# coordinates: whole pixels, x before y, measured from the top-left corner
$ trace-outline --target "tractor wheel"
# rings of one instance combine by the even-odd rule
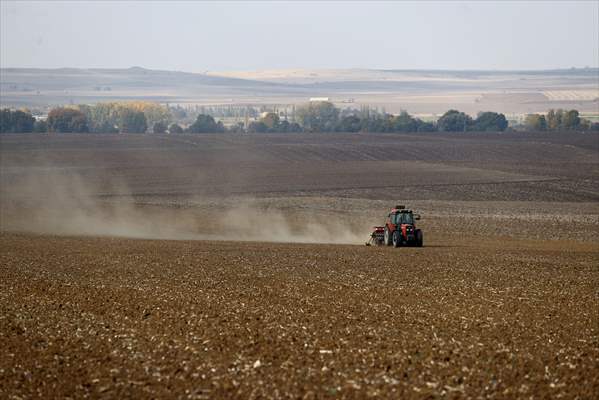
[[[392,236],[390,232],[389,231],[388,227],[385,227],[384,233],[384,237],[383,241],[385,245],[390,246],[392,243]]]
[[[396,231],[393,232],[392,240],[394,248],[395,246],[396,248],[401,246],[401,239],[400,232],[396,230]]]
[[[418,247],[422,247],[423,245],[423,235],[422,231],[418,229],[417,231],[416,229],[416,246]]]

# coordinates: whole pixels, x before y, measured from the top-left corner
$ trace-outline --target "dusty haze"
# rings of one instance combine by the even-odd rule
[[[294,212],[285,213],[273,207],[263,207],[257,200],[250,197],[239,197],[227,198],[191,196],[185,200],[185,205],[154,205],[136,201],[125,183],[119,179],[104,181],[101,187],[87,181],[85,177],[58,167],[46,166],[46,168],[19,173],[17,179],[8,179],[3,175],[0,190],[0,230],[5,231],[68,235],[106,236],[145,239],[188,240],[228,240],[280,242],[357,244],[364,243],[369,230],[355,221],[335,220],[323,221],[315,214],[304,211],[300,217]],[[219,208],[205,207],[208,205],[221,204]]]

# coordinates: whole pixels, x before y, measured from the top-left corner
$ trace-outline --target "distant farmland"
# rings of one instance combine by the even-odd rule
[[[0,76],[1,106],[20,107],[47,107],[51,105],[89,103],[124,100],[149,100],[164,103],[191,105],[286,105],[303,103],[312,97],[325,96],[342,107],[358,107],[362,105],[385,108],[387,112],[398,113],[402,108],[414,114],[429,115],[441,114],[451,107],[474,115],[480,111],[495,111],[510,114],[522,114],[545,111],[551,108],[574,108],[587,113],[598,113],[599,98],[597,69],[537,71],[431,71],[331,70],[261,71],[253,73],[214,72],[207,74],[149,70],[136,67],[128,69],[52,69],[1,69]]]

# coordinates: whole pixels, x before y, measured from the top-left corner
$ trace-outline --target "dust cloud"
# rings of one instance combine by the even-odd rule
[[[326,243],[337,244],[364,244],[369,231],[350,223],[347,216],[331,215],[319,217],[313,213],[303,214],[284,213],[279,210],[270,209],[266,210],[250,206],[233,207],[222,220],[223,229],[237,239],[244,240],[275,242]]]
[[[171,224],[164,212],[149,213],[135,207],[133,198],[123,193],[127,193],[126,187],[123,183],[113,182],[107,185],[108,192],[120,194],[116,201],[104,200],[101,191],[96,189],[80,176],[75,174],[52,172],[46,170],[36,174],[28,174],[13,182],[3,179],[1,187],[1,230],[34,232],[47,234],[116,236],[138,238],[158,238],[189,239],[194,238],[192,231],[182,223]]]
[[[368,228],[338,215],[327,215],[304,208],[299,212],[278,209],[270,204],[267,208],[254,199],[208,199],[196,198],[180,202],[169,199],[158,198],[149,203],[142,201],[129,191],[126,183],[113,180],[106,182],[91,182],[87,177],[53,168],[45,168],[41,170],[15,173],[3,171],[0,183],[0,230],[5,231],[76,236],[80,235],[172,240],[224,240],[311,243],[363,244],[368,234]],[[221,204],[219,207],[204,207],[205,202]]]

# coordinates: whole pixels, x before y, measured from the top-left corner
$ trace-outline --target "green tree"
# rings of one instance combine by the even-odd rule
[[[590,130],[591,126],[591,121],[581,118],[578,126],[578,130],[585,131],[586,131]]]
[[[312,132],[325,132],[334,131],[338,121],[339,110],[335,107],[333,103],[326,101],[321,102],[312,102],[306,105],[298,107],[296,111],[296,117],[305,130]]]
[[[168,131],[172,134],[179,134],[183,133],[183,129],[178,124],[174,123],[170,125]]]
[[[146,118],[146,126],[152,126],[157,123],[161,123],[167,126],[171,118],[170,110],[165,106],[151,102],[138,101],[134,102],[114,102],[98,103],[94,105],[79,105],[78,109],[86,115],[90,131],[100,133],[111,133],[119,131],[118,127],[122,124],[122,119],[124,115],[129,116],[129,111],[143,112]]]
[[[172,119],[172,115],[168,107],[157,103],[141,101],[142,102],[129,102],[124,104],[125,107],[133,109],[137,111],[142,111],[146,117],[146,119],[148,126],[152,126],[159,122],[164,124],[164,126],[168,126],[168,124]]]
[[[23,111],[19,110],[15,110],[13,114],[14,118],[14,129],[16,133],[29,133],[33,131],[35,120],[32,115],[28,112]]]
[[[341,132],[359,132],[362,128],[362,122],[360,118],[354,115],[348,115],[341,118],[338,125],[337,130]]]
[[[119,126],[119,133],[145,133],[147,130],[147,122],[145,114],[141,111],[136,111],[132,109],[126,108],[121,111]]]
[[[8,133],[12,131],[13,122],[12,121],[12,112],[9,108],[5,108],[0,110],[0,133]]]
[[[301,132],[303,131],[302,126],[295,122],[291,122],[288,126],[286,131],[289,132]]]
[[[550,130],[558,130],[562,128],[563,110],[559,109],[556,111],[552,109],[547,113],[546,120],[547,124],[547,128]]]
[[[434,123],[430,122],[423,121],[419,119],[417,119],[418,124],[417,128],[417,132],[433,132],[437,130],[437,129]]]
[[[568,111],[560,109],[556,110],[551,109],[547,114],[547,125],[549,130],[578,130],[584,128],[584,126],[581,126],[581,119],[577,110],[568,110]]]
[[[264,122],[260,121],[253,121],[249,124],[248,129],[247,129],[249,133],[265,133],[269,131],[268,127]]]
[[[286,120],[281,120],[276,128],[276,132],[287,133],[297,132],[301,132],[302,130],[301,126],[299,124],[295,123],[290,123]]]
[[[29,133],[34,131],[34,126],[35,120],[32,115],[28,112],[20,110],[11,111],[10,109],[4,109],[0,111],[0,133]]]
[[[230,129],[226,130],[231,133],[244,133],[245,131],[243,122],[239,122],[228,128]]]
[[[283,120],[278,123],[277,128],[276,127],[277,132],[284,133],[289,132],[290,127],[290,123],[286,120]]]
[[[394,121],[395,117],[389,114],[382,114],[375,112],[370,112],[366,113],[362,113],[361,122],[361,131],[368,132],[394,132]]]
[[[547,130],[547,125],[546,116],[539,114],[528,114],[525,119],[524,125],[527,130],[534,131],[543,131]]]
[[[164,123],[159,121],[159,122],[154,123],[152,130],[154,134],[162,134],[166,133],[167,129],[167,125]]]
[[[504,114],[493,112],[483,112],[479,113],[476,119],[473,123],[473,130],[478,131],[503,131],[507,128],[508,124],[507,120]]]
[[[60,107],[51,110],[48,115],[47,122],[49,132],[66,133],[84,133],[89,131],[87,119],[84,113],[77,109]]]
[[[419,126],[418,120],[414,118],[405,111],[401,111],[399,115],[393,118],[393,130],[397,132],[416,132],[418,129],[418,124]]]
[[[121,107],[120,103],[98,103],[92,106],[88,105],[79,105],[78,109],[86,116],[90,132],[99,133],[115,133],[119,131],[117,127],[120,121],[120,117]]]
[[[561,128],[567,130],[575,130],[579,129],[581,124],[581,120],[579,116],[579,112],[576,110],[570,110],[563,113],[562,122]]]
[[[221,122],[217,123],[212,116],[204,114],[200,114],[192,125],[189,125],[188,132],[193,133],[217,133],[224,132],[224,127]]]
[[[473,122],[471,117],[464,113],[456,110],[448,110],[437,122],[437,124],[439,131],[454,132],[460,132],[469,130],[471,127]]]
[[[34,126],[33,131],[36,133],[44,133],[48,132],[48,126],[46,121],[44,120],[36,120]]]
[[[275,113],[271,112],[267,112],[261,117],[260,122],[262,122],[267,127],[269,131],[276,131],[278,127],[280,120],[279,116]]]

